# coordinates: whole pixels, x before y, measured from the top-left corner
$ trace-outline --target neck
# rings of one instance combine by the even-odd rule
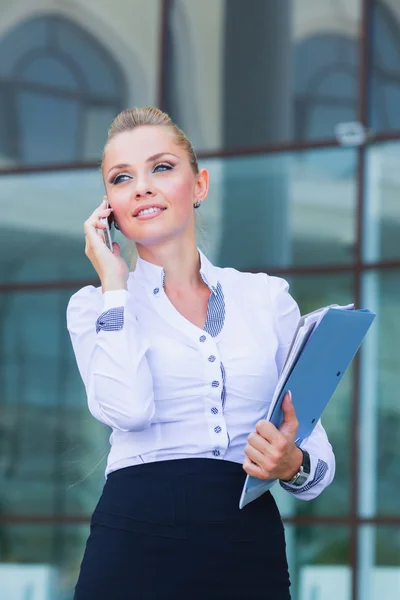
[[[172,239],[170,243],[165,243],[159,246],[147,246],[137,245],[138,255],[144,260],[153,264],[163,267],[165,274],[165,288],[175,291],[183,291],[195,288],[203,283],[200,274],[200,260],[195,240],[194,238],[189,244],[187,240],[181,242]]]

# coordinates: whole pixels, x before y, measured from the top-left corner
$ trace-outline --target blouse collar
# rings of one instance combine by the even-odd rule
[[[134,271],[135,278],[144,282],[153,288],[153,294],[157,294],[164,285],[165,273],[163,267],[154,264],[144,260],[139,256],[136,263],[136,267]],[[212,293],[216,294],[218,282],[216,269],[198,247],[198,251],[200,259],[200,274],[203,280],[209,288]]]

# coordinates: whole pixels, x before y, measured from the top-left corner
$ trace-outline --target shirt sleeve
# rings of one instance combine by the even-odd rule
[[[72,296],[67,307],[67,324],[78,367],[86,389],[89,409],[92,415],[101,422],[115,429],[123,431],[140,431],[150,426],[155,410],[152,378],[146,355],[148,344],[142,335],[132,305],[132,298],[129,292],[125,290],[110,291],[102,294],[100,288],[87,286]]]
[[[311,435],[300,443],[299,447],[307,451],[310,456],[310,475],[302,487],[291,486],[284,482],[279,483],[286,491],[303,500],[310,500],[318,496],[332,482],[335,472],[335,457],[330,443],[320,420],[315,427]],[[293,338],[300,316],[300,312],[297,304],[289,293],[289,284],[283,279],[269,276],[272,306],[274,316],[276,333],[278,340],[278,347],[276,355],[276,363],[280,375]]]

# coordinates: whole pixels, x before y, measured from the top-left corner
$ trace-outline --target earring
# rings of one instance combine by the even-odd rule
[[[197,209],[201,206],[201,202],[199,201],[198,201],[193,205],[195,209]]]

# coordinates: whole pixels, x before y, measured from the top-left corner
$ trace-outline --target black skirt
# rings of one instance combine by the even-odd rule
[[[269,492],[239,511],[238,504],[245,474],[240,464],[214,459],[198,459],[194,458],[151,463],[117,470],[109,475],[99,502],[92,517],[90,532],[73,600],[290,600],[290,594],[283,525],[275,501]]]

